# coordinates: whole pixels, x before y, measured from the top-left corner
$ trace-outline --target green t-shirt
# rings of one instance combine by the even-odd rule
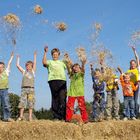
[[[84,96],[84,73],[76,73],[72,75],[71,75],[70,79],[71,77],[70,87],[68,91],[68,94],[66,95],[74,97],[80,96]]]
[[[7,69],[5,70],[4,70],[0,76],[0,89],[7,89],[8,87],[8,82],[9,70]]]
[[[66,66],[64,62],[60,60],[48,60],[47,62],[48,76],[48,81],[55,80],[62,80],[66,81],[66,76],[65,72]]]

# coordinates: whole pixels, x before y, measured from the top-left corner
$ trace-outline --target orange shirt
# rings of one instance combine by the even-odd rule
[[[132,83],[134,82],[125,83],[123,79],[123,75],[122,77],[121,75],[120,80],[122,87],[124,97],[125,96],[134,96],[134,91],[138,90],[137,89],[137,87]]]

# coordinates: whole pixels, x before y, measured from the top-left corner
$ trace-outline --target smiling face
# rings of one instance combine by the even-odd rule
[[[58,60],[59,58],[59,53],[58,52],[54,52],[52,55],[53,60]]]
[[[2,73],[3,72],[5,67],[4,63],[0,63],[0,73]]]
[[[97,69],[94,73],[94,77],[98,79],[100,78],[101,74],[102,73],[98,70]]]
[[[32,71],[33,67],[33,63],[31,62],[27,62],[25,66],[26,67],[26,71]]]
[[[75,73],[81,72],[81,69],[79,64],[74,64],[72,68],[72,71]]]
[[[134,69],[138,66],[137,65],[135,60],[131,60],[130,63],[130,69]]]
[[[130,76],[128,74],[124,76],[124,81],[125,83],[129,83],[130,81]]]
[[[51,53],[53,60],[58,60],[60,55],[60,52],[58,48],[55,48],[51,50]]]

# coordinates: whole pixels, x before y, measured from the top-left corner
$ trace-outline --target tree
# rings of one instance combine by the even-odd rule
[[[48,109],[41,108],[40,110],[36,111],[34,111],[34,113],[37,119],[47,119],[52,120],[53,119],[53,115],[51,109],[47,110]]]
[[[9,93],[9,99],[11,107],[11,117],[13,118],[17,118],[18,114],[19,116],[19,111],[18,106],[20,97],[17,95],[13,93]]]

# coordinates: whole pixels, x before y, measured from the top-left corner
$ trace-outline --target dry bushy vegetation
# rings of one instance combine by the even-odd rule
[[[77,125],[73,123],[67,123],[58,121],[40,120],[36,120],[38,121],[26,122],[10,122],[12,123],[6,122],[0,122],[0,140],[51,140],[104,140],[102,139],[111,140],[120,140],[118,139],[125,140],[130,140],[128,139],[139,140],[140,138],[140,122],[139,120],[135,121],[125,121],[127,122],[121,121],[107,121],[96,123],[89,123],[82,125]]]

